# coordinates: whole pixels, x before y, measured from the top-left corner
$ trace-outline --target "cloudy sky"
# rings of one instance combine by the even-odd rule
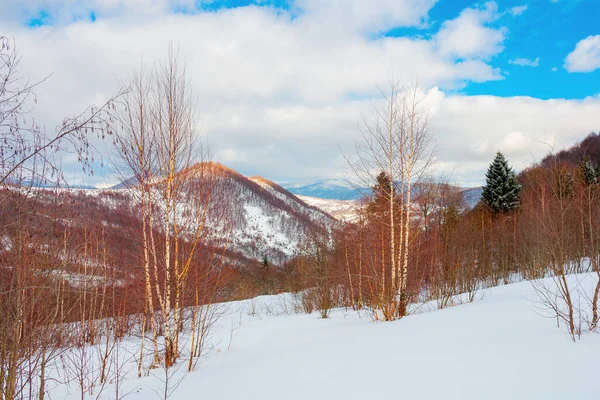
[[[600,0],[501,0],[486,2],[467,0],[36,0],[0,0],[0,34],[14,38],[23,56],[22,74],[37,79],[53,74],[38,91],[38,105],[34,112],[36,120],[52,130],[63,118],[110,97],[132,66],[164,59],[169,42],[173,42],[184,56],[197,99],[202,131],[216,159],[246,175],[261,175],[277,181],[309,181],[315,179],[344,177],[346,170],[340,150],[350,152],[357,133],[357,122],[368,113],[393,73],[411,79],[419,77],[428,93],[428,102],[438,147],[438,169],[453,171],[453,181],[467,185],[483,182],[485,170],[497,149],[503,151],[518,171],[546,154],[550,142],[560,149],[584,138],[589,132],[600,130]],[[107,168],[84,182],[103,185],[116,180]],[[81,183],[78,165],[66,156],[62,166]]]

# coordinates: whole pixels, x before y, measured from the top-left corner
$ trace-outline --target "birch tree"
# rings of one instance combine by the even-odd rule
[[[399,318],[406,315],[408,302],[407,289],[409,262],[409,254],[411,239],[411,206],[413,185],[420,180],[430,170],[434,160],[435,149],[432,131],[429,124],[429,113],[425,105],[426,94],[424,94],[417,83],[403,94],[401,104],[400,130],[397,139],[398,149],[397,153],[400,159],[400,172],[402,183],[402,194],[404,198],[404,225],[402,243],[402,248],[399,254],[398,264],[400,264],[400,254],[402,254],[401,268],[397,310]]]
[[[396,186],[399,172],[402,167],[398,153],[397,139],[401,135],[402,89],[399,82],[392,82],[388,92],[380,91],[382,99],[380,104],[373,107],[371,118],[364,118],[360,126],[360,136],[355,143],[356,157],[348,162],[352,171],[364,186],[371,186],[383,178],[389,183],[377,185],[381,199],[387,203],[386,211],[377,216],[377,222],[385,228],[388,245],[381,248],[380,285],[380,308],[385,320],[394,319],[393,298],[398,276],[397,253],[398,249],[397,241],[400,236],[396,231],[403,228],[401,221],[402,215],[398,208]]]
[[[407,91],[399,82],[393,81],[387,91],[380,90],[381,100],[374,108],[370,118],[364,118],[360,126],[360,135],[355,144],[356,158],[347,159],[354,174],[363,185],[370,186],[376,181],[382,172],[386,175],[390,185],[378,185],[378,190],[382,192],[387,204],[385,213],[377,216],[378,222],[385,227],[386,237],[381,249],[380,306],[384,319],[389,320],[406,315],[409,253],[411,221],[411,193],[414,184],[430,167],[433,161],[433,139],[428,120],[428,112],[424,105],[425,96],[417,84]]]
[[[186,77],[186,66],[181,66],[177,52],[170,47],[167,62],[156,66],[148,73],[143,68],[133,72],[131,80],[126,86],[128,93],[123,102],[119,120],[121,127],[117,130],[115,144],[125,172],[133,175],[131,191],[139,202],[141,211],[141,228],[140,241],[145,283],[146,307],[154,343],[154,363],[159,362],[158,338],[162,335],[162,363],[167,368],[173,365],[179,356],[179,335],[183,322],[184,293],[188,276],[196,258],[196,251],[206,230],[206,221],[212,202],[212,172],[208,163],[203,163],[207,153],[197,143],[198,132],[196,115],[190,82]],[[140,370],[143,353],[143,347],[140,351]]]

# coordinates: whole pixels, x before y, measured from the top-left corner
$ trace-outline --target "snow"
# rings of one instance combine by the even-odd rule
[[[80,288],[89,287],[93,288],[95,287],[99,287],[107,283],[112,286],[119,287],[123,286],[126,284],[125,280],[94,275],[87,275],[79,273],[68,272],[60,270],[51,270],[51,275],[64,280],[74,287]]]
[[[328,212],[322,208],[310,203],[306,202],[305,203],[314,208],[308,208],[297,199],[304,200],[304,198],[310,199],[309,197],[303,196],[286,194],[279,191],[261,178],[254,177],[249,179],[256,183],[280,200],[297,212],[309,216],[312,221],[321,221],[330,226],[330,218],[324,215],[323,210],[326,214]],[[315,199],[316,200],[323,200],[321,199]]]
[[[360,206],[358,201],[352,200],[343,200],[323,199],[314,197],[299,195],[295,195],[300,199],[311,206],[315,207],[329,214],[340,221],[354,222],[358,219],[357,210]]]
[[[270,193],[254,191],[247,181],[232,178],[228,173],[218,179],[219,195],[211,206],[205,222],[207,235],[202,238],[216,247],[226,247],[230,250],[247,258],[259,261],[266,255],[273,264],[282,264],[298,253],[300,245],[306,238],[308,233],[316,226],[329,230],[335,223],[334,219],[315,208],[308,207],[294,196],[282,193],[260,178],[252,180]],[[127,190],[119,189],[58,189],[58,192],[68,194],[97,203],[112,210],[135,210],[139,207],[139,193],[134,189]],[[189,215],[195,215],[194,204],[185,199],[179,204],[177,215],[181,225],[185,226],[190,234],[197,226],[197,221],[191,219]],[[51,204],[53,198],[49,190],[42,190],[42,199]],[[272,201],[274,196],[288,207],[282,207],[280,203]],[[160,206],[161,196],[156,195],[156,202]],[[73,222],[65,219],[63,223],[68,224]],[[158,226],[160,218],[154,216]],[[234,258],[228,262],[237,263]],[[221,212],[226,209],[226,216]]]
[[[294,297],[289,294],[266,296],[227,305],[228,314],[220,319],[211,341],[213,349],[193,372],[184,376],[182,367],[171,380],[179,384],[170,398],[183,400],[193,398],[267,400],[284,398],[289,400],[427,398],[452,399],[596,399],[600,396],[597,367],[600,359],[600,334],[586,333],[575,343],[570,340],[564,327],[557,328],[555,320],[544,317],[531,282],[523,282],[490,289],[478,295],[475,302],[435,311],[421,312],[395,322],[374,322],[368,313],[339,309],[332,311],[330,319],[320,319],[317,314],[294,314]],[[165,375],[154,369],[149,377],[137,378],[128,376],[122,384],[121,393],[129,393],[127,399],[159,399]],[[62,385],[53,389],[51,398],[75,398],[79,396],[76,385],[69,390]],[[589,289],[596,281],[596,275],[570,277]],[[100,398],[111,399],[112,391],[105,389]]]
[[[260,207],[247,204],[243,205],[246,214],[246,218],[248,226],[247,233],[248,238],[252,235],[262,238],[267,249],[268,248],[278,248],[286,254],[290,256],[295,253],[290,249],[298,247],[298,242],[290,242],[290,238],[275,228],[276,225],[275,216],[271,216],[265,215],[264,210]]]

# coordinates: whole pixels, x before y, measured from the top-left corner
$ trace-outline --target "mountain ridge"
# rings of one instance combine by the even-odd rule
[[[227,242],[227,246],[230,251],[238,252],[247,259],[260,260],[266,257],[276,264],[281,264],[300,253],[302,244],[309,235],[328,235],[337,222],[335,218],[326,212],[305,202],[289,191],[272,181],[262,177],[247,177],[232,169],[218,162],[207,162],[193,165],[180,173],[187,173],[197,169],[204,169],[199,175],[203,179],[210,179],[211,189],[218,202],[208,216],[210,228],[213,233],[211,240],[213,245]],[[120,192],[136,191],[137,179],[132,177],[108,189],[96,189],[97,191],[108,190]],[[218,218],[223,218],[226,222],[221,222]],[[157,181],[153,185],[161,183]]]

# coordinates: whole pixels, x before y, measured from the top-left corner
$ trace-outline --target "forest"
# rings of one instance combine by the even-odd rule
[[[423,304],[435,304],[438,310],[476,301],[491,288],[528,280],[533,285],[539,301],[573,342],[586,333],[598,333],[600,280],[600,134],[592,133],[566,150],[548,147],[548,155],[517,174],[500,148],[490,161],[480,202],[473,208],[469,207],[460,188],[435,172],[435,137],[444,133],[436,132],[424,100],[426,92],[417,84],[408,87],[393,80],[370,115],[361,121],[354,154],[344,154],[355,181],[371,189],[356,206],[356,221],[339,221],[310,206],[265,178],[251,180],[210,161],[210,151],[197,141],[196,113],[188,73],[177,51],[170,47],[165,63],[134,68],[115,95],[101,106],[91,106],[50,132],[28,119],[40,83],[23,79],[19,70],[20,54],[13,40],[0,38],[0,399],[47,398],[47,386],[70,381],[81,399],[98,397],[110,385],[113,398],[123,398],[118,385],[126,374],[123,352],[136,364],[134,375],[140,378],[160,369],[164,390],[158,397],[167,399],[178,388],[172,371],[194,371],[205,352],[213,330],[224,312],[220,304],[265,295],[293,293],[296,311],[328,318],[332,310],[343,309],[368,315],[374,322],[407,319]],[[60,168],[59,156],[64,150],[76,155],[86,173],[92,173],[98,153],[96,140],[110,144],[120,177],[132,183],[121,189],[88,194],[84,189],[70,189]],[[276,234],[263,240],[233,232],[257,231],[259,224],[246,222],[245,215],[258,209],[259,199],[268,205],[268,215],[283,232],[295,236],[294,246],[286,248]],[[568,277],[591,273],[596,282],[590,289]]]

